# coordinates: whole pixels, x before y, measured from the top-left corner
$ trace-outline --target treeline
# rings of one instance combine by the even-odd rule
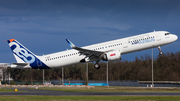
[[[123,60],[119,61],[109,62],[109,66],[108,70],[109,80],[135,80],[146,81],[150,81],[152,76],[152,64],[151,57],[150,55],[147,55],[143,56],[139,57],[141,58],[135,57],[135,61],[127,61]],[[167,53],[157,57],[154,61],[154,80],[157,81],[180,81],[180,52],[176,52],[175,54],[173,53]],[[11,74],[11,77],[15,80],[31,81],[32,80],[42,80],[43,76],[43,70],[29,69],[8,69],[8,71],[7,72]],[[65,67],[64,68],[64,79],[77,80],[86,80],[86,64],[79,64],[71,66]],[[106,63],[104,62],[100,62],[100,64],[101,68],[98,70],[94,68],[94,63],[88,63],[88,70],[89,74],[88,76],[89,80],[106,80]],[[45,76],[45,80],[60,80],[62,77],[62,68],[59,68],[55,69],[48,69],[44,70]]]

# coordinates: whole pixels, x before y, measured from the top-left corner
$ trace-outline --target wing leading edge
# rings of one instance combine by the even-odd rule
[[[91,50],[78,47],[75,46],[72,42],[67,39],[66,40],[71,47],[72,48],[79,51],[81,54],[86,55],[86,57],[90,57],[88,58],[92,60],[93,59],[94,59],[98,61],[101,60],[101,56],[107,52],[97,51]]]

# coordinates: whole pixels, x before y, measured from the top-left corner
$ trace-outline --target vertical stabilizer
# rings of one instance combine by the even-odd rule
[[[15,39],[12,39],[8,40],[9,45],[13,53],[13,55],[14,55],[17,62],[18,63],[31,63],[35,62],[35,60],[36,56],[30,51],[25,47],[17,41]]]
[[[43,68],[41,69],[45,68],[45,69],[49,68],[48,66],[43,63],[39,58],[38,60],[38,57],[30,51],[16,40],[15,39],[12,39],[8,40],[8,43],[10,47],[17,62],[18,63],[28,63],[31,67],[35,69],[39,68],[39,69]]]

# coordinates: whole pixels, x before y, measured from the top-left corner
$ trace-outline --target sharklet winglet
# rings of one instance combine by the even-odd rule
[[[66,40],[70,46],[72,48],[76,47],[72,42],[67,39]]]

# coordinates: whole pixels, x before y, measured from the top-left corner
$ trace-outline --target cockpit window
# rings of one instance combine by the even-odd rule
[[[165,33],[165,36],[171,34],[169,33]]]

